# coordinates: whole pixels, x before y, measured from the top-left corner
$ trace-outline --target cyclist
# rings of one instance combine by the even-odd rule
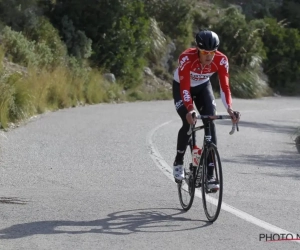
[[[181,181],[184,177],[184,170],[183,166],[184,154],[190,137],[187,133],[191,124],[195,124],[196,122],[192,115],[196,111],[193,104],[194,103],[198,112],[202,115],[216,115],[216,104],[212,88],[210,81],[210,77],[217,72],[219,77],[221,97],[223,103],[227,111],[232,118],[233,123],[237,123],[239,119],[236,115],[232,108],[232,101],[229,83],[229,66],[227,57],[222,53],[218,51],[219,43],[219,37],[215,32],[208,30],[202,30],[195,35],[196,48],[188,48],[179,56],[178,63],[178,67],[174,73],[173,86],[173,95],[175,107],[182,120],[182,126],[179,130],[177,140],[177,152],[173,166],[173,174],[176,182]],[[219,188],[218,184],[213,184],[213,163],[209,163],[208,172],[208,188],[215,189]],[[212,142],[217,145],[216,130],[213,122],[211,128]],[[207,132],[207,128],[205,128],[205,133]]]

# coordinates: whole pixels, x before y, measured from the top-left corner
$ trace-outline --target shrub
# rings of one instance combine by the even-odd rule
[[[300,34],[297,29],[289,28],[285,28],[282,22],[278,22],[274,19],[267,18],[269,19],[265,19],[267,25],[263,34],[263,39],[267,55],[267,59],[264,60],[264,69],[265,73],[269,76],[270,82],[270,86],[276,90],[284,94],[295,95],[300,95],[300,89],[299,85],[300,77]]]
[[[47,18],[43,17],[37,17],[37,22],[32,25],[25,28],[24,32],[27,36],[25,37],[29,40],[35,41],[37,45],[41,44],[45,48],[41,51],[46,51],[47,49],[46,55],[42,55],[44,63],[43,64],[53,68],[62,65],[66,63],[67,51],[66,45],[64,43],[60,38],[59,31],[55,28]]]
[[[62,35],[63,33],[65,43],[69,51],[69,54],[75,56],[78,60],[82,61],[81,60],[89,58],[92,54],[92,40],[86,37],[85,32],[78,30],[76,30],[73,24],[72,20],[69,19],[67,15],[62,18]]]
[[[2,41],[6,54],[7,57],[14,62],[24,66],[28,66],[30,64],[36,66],[38,65],[38,60],[39,60],[35,52],[35,42],[33,41],[28,41],[21,32],[17,32],[12,30],[10,27],[6,26],[2,31]]]

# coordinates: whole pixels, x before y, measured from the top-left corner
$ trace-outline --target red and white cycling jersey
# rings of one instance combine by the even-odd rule
[[[198,86],[208,81],[211,76],[216,72],[218,73],[219,77],[222,101],[226,109],[232,104],[231,94],[229,84],[229,66],[227,57],[223,53],[216,51],[212,62],[208,65],[202,66],[199,60],[198,52],[197,48],[189,48],[182,53],[179,57],[178,61],[179,65],[174,74],[174,80],[180,83],[180,88],[181,96],[185,106],[189,111],[193,109],[193,105],[192,100],[190,93],[190,87]]]

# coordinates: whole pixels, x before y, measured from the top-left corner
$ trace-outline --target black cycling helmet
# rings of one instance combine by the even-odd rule
[[[209,30],[202,30],[196,34],[196,38],[195,38],[197,46],[200,49],[206,50],[210,51],[218,49],[219,45],[219,39],[218,35],[214,32]]]

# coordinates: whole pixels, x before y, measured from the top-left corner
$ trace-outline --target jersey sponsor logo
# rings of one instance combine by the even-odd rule
[[[183,98],[185,102],[189,102],[191,99],[191,97],[188,90],[183,90]]]
[[[180,69],[183,70],[185,66],[185,63],[189,61],[189,57],[187,56],[185,56],[180,60],[179,65]]]
[[[194,81],[201,81],[201,80],[210,78],[210,75],[200,74],[190,74],[191,79]]]
[[[223,66],[223,64],[226,69],[228,74],[229,66],[228,61],[223,57],[221,61],[220,60],[220,65]]]
[[[180,100],[179,101],[175,103],[176,110],[177,110],[181,107],[183,106],[183,102],[184,101]]]

